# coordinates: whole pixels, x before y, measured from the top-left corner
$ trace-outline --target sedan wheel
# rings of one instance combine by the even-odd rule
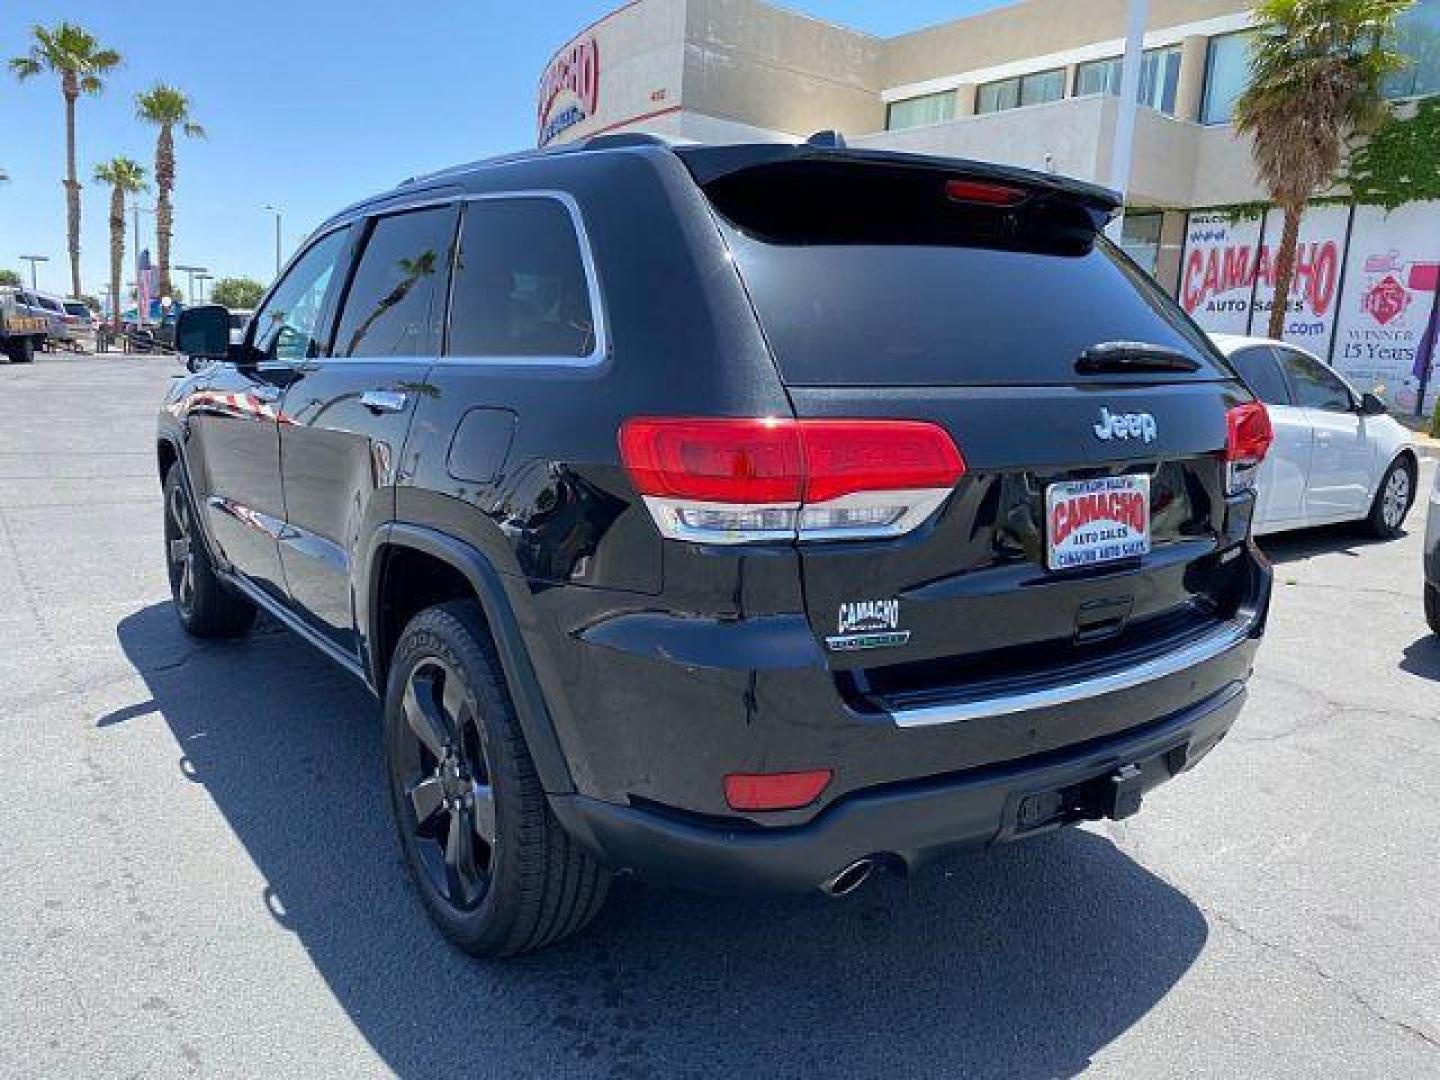
[[[1393,538],[1399,534],[1413,502],[1415,489],[1414,465],[1404,456],[1392,463],[1382,478],[1368,517],[1369,530],[1382,539]]]

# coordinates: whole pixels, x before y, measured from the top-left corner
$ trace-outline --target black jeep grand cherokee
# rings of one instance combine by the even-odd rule
[[[597,913],[615,871],[701,888],[851,891],[878,865],[902,872],[939,852],[1019,838],[1077,821],[1133,813],[1145,791],[1189,768],[1221,739],[1239,712],[1267,609],[1271,574],[1249,538],[1253,475],[1271,437],[1266,413],[1182,312],[1099,234],[1116,206],[1110,193],[1065,179],[960,161],[847,150],[830,145],[670,147],[644,136],[616,136],[429,175],[336,215],[303,247],[253,317],[242,345],[230,346],[223,308],[187,310],[177,333],[192,370],[166,399],[158,435],[171,583],[182,623],[196,636],[241,635],[262,608],[361,678],[383,699],[390,796],[402,846],[427,908],[450,939],[481,956],[536,949],[578,929]]]

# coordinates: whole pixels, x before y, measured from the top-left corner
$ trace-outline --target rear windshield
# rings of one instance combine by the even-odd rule
[[[777,183],[774,176],[748,192],[743,183],[709,190],[741,274],[786,382],[797,385],[949,385],[1064,384],[1099,380],[1213,379],[1233,377],[1205,338],[1151,280],[1101,237],[1079,215],[1053,203],[1015,212],[952,205],[913,179],[848,183],[827,176],[809,184]],[[1078,376],[1074,362],[1090,346],[1113,341],[1142,342],[1181,350],[1201,365],[1194,374]]]
[[[65,310],[71,315],[83,317],[89,317],[90,313],[88,308],[83,304],[66,302],[64,305]]]

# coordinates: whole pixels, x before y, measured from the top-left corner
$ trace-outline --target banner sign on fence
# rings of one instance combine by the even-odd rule
[[[1422,373],[1416,367],[1440,282],[1440,207],[1431,202],[1404,206],[1390,213],[1375,207],[1358,207],[1347,261],[1344,294],[1341,302],[1332,363],[1361,390],[1377,388],[1383,398],[1402,411],[1414,411]]]

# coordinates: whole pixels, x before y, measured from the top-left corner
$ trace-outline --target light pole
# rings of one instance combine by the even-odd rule
[[[206,283],[212,281],[213,277],[207,272],[203,272],[196,275],[196,280],[199,284],[199,303],[205,303]]]
[[[38,290],[36,271],[36,267],[37,263],[46,262],[50,261],[48,256],[40,255],[21,255],[19,258],[30,263],[31,276],[32,280],[32,290]]]
[[[196,302],[194,288],[196,276],[206,273],[207,268],[200,266],[193,266],[176,264],[175,270],[187,273],[187,286],[186,297],[192,304]]]
[[[1123,197],[1120,209],[1105,231],[1118,245],[1123,235],[1124,198],[1127,194],[1133,158],[1133,144],[1143,59],[1143,40],[1149,12],[1149,0],[1129,0],[1129,14],[1120,90],[1120,100],[1110,164],[1109,185]]]
[[[275,275],[278,280],[281,269],[281,256],[282,242],[281,238],[282,222],[282,211],[277,207],[271,204],[265,204],[262,209],[273,214],[275,219]]]

